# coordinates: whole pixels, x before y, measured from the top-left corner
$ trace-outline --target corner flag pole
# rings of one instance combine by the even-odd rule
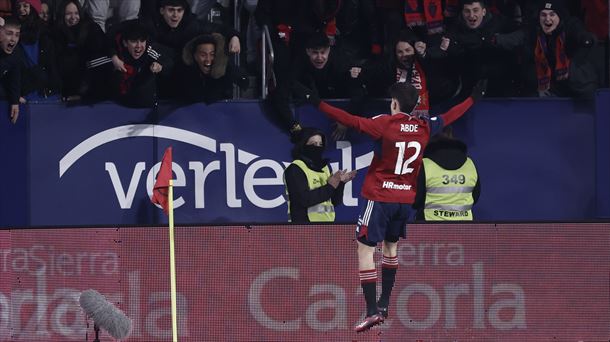
[[[170,275],[171,297],[171,308],[172,326],[172,330],[173,342],[178,342],[177,316],[176,281],[175,255],[174,234],[174,226],[173,203],[173,179],[169,179],[168,196],[169,227],[170,256]]]

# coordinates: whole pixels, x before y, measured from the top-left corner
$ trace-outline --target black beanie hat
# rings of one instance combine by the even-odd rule
[[[551,10],[557,13],[557,14],[560,18],[561,19],[566,16],[567,16],[567,11],[565,6],[562,0],[543,0],[540,4],[538,11],[538,15],[542,10]]]
[[[322,139],[323,146],[326,147],[326,138],[323,132],[317,128],[311,127],[303,127],[297,134],[294,138],[294,146],[292,150],[292,155],[295,159],[299,157],[303,148],[307,143],[310,138],[315,135],[321,135]]]
[[[149,40],[150,36],[150,32],[149,32],[147,27],[138,20],[128,21],[123,29],[121,38],[124,40]]]
[[[413,31],[412,29],[408,28],[405,29],[400,31],[396,40],[396,43],[401,42],[407,42],[412,46],[414,47],[415,42],[419,40],[417,36]]]
[[[159,1],[159,8],[165,7],[168,6],[180,6],[184,8],[185,10],[186,11],[190,9],[188,2],[185,0],[163,0]]]

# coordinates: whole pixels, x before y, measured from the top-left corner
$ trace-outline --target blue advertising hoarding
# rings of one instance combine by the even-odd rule
[[[251,113],[252,103],[242,103],[229,106],[220,104],[210,106],[200,105],[177,108],[163,108],[152,116],[149,111],[128,109],[109,104],[102,104],[90,109],[72,108],[61,111],[62,120],[55,120],[53,110],[48,109],[33,121],[31,129],[31,188],[40,193],[57,194],[52,202],[45,196],[31,196],[31,225],[59,224],[68,221],[78,224],[133,224],[164,221],[163,214],[148,200],[164,149],[170,145],[174,148],[175,212],[177,222],[190,222],[273,221],[286,216],[283,194],[283,162],[290,162],[288,151],[290,147],[286,136],[277,128]],[[68,137],[61,125],[67,121],[79,129]]]
[[[69,107],[56,103],[41,103],[24,106],[26,114],[17,125],[0,124],[0,147],[11,167],[2,169],[2,179],[11,179],[0,186],[0,226],[105,225],[153,224],[166,222],[166,216],[148,200],[165,147],[174,146],[174,162],[176,222],[182,224],[269,222],[287,222],[287,211],[282,176],[283,170],[290,161],[291,142],[286,133],[271,122],[258,101],[237,101],[210,105],[198,104],[187,106],[162,105],[158,110],[130,109],[110,103]],[[465,141],[478,168],[482,184],[481,199],[474,209],[477,220],[585,220],[595,218],[607,197],[597,191],[600,175],[599,138],[594,124],[609,115],[600,109],[599,97],[609,99],[607,90],[598,94],[598,104],[580,103],[565,99],[535,100],[522,99],[488,100],[479,103],[454,125],[455,135]],[[344,140],[330,142],[327,151],[333,169],[358,169],[358,177],[346,187],[342,205],[337,210],[337,222],[355,222],[358,212],[360,186],[372,155],[372,142],[366,137],[351,130]],[[296,112],[303,125],[320,127],[330,135],[334,125],[315,109],[307,106],[298,108]],[[377,101],[366,110],[371,114],[384,113],[387,103]]]

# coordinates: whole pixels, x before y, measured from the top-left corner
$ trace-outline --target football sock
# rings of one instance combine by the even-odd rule
[[[366,317],[371,316],[377,313],[376,295],[376,291],[377,275],[376,268],[371,270],[360,271],[359,274],[361,285],[365,299],[366,304],[367,308],[367,312]]]
[[[382,259],[382,292],[379,299],[378,305],[381,307],[388,307],[390,295],[395,282],[395,278],[398,266],[398,260],[397,256],[391,257],[387,257],[384,255]]]

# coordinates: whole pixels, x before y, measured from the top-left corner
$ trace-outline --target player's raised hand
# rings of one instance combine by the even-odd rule
[[[483,79],[478,81],[475,85],[472,90],[471,95],[472,98],[475,102],[480,100],[486,94],[487,84],[488,83],[487,79]]]

